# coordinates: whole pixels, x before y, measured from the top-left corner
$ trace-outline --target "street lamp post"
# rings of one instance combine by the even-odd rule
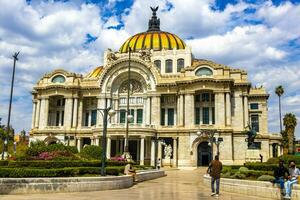
[[[101,176],[105,176],[106,174],[105,170],[106,158],[107,160],[106,156],[107,140],[106,142],[107,136],[107,126],[108,116],[113,117],[111,116],[115,115],[115,112],[110,105],[110,107],[107,107],[107,99],[105,99],[105,107],[102,109],[96,109],[102,114],[103,120],[103,128],[102,145],[102,151],[101,168]]]
[[[131,65],[131,49],[129,46],[129,52],[128,69],[128,75],[127,92],[127,115],[126,126],[125,143],[124,157],[125,159],[129,159],[131,158],[129,150],[129,135],[128,137],[129,131],[129,123],[132,118],[133,118],[132,115],[130,115],[129,103],[130,99],[130,79],[131,71],[130,73]]]
[[[197,135],[198,135],[205,138],[208,138],[208,140],[211,145],[211,150],[212,156],[213,158],[213,144],[216,144],[217,149],[217,153],[218,157],[220,155],[219,146],[222,141],[223,143],[223,138],[221,137],[215,137],[215,135],[217,132],[216,130],[212,129],[203,129],[199,131],[198,130]]]
[[[9,105],[8,115],[7,126],[7,130],[6,139],[5,137],[6,144],[5,141],[3,145],[2,156],[2,160],[4,160],[4,153],[6,149],[7,142],[9,135],[10,129],[10,125],[11,109],[12,103],[13,89],[14,85],[15,69],[16,63],[18,60],[18,56],[20,52],[18,52],[13,55],[14,60],[13,69],[11,84],[10,98]],[[14,136],[13,137],[14,139]]]

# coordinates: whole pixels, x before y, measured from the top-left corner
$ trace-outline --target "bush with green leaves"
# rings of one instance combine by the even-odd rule
[[[88,145],[89,146],[85,146],[80,153],[80,156],[83,158],[93,160],[100,160],[102,157],[102,148],[100,146]]]
[[[278,164],[279,162],[279,158],[277,157],[271,157],[273,158],[269,158],[266,163],[267,164]]]
[[[42,141],[37,141],[35,142],[31,142],[30,147],[27,149],[26,154],[29,156],[39,156],[41,153],[46,152],[53,152],[57,151],[64,152],[68,152],[72,154],[75,154],[79,152],[75,146],[65,146],[65,145],[61,143],[49,145],[47,145]]]
[[[278,158],[282,160],[283,160],[285,164],[287,164],[291,161],[295,161],[296,165],[300,165],[300,156],[298,155],[283,155]]]
[[[266,175],[262,175],[258,177],[257,180],[260,181],[268,181],[269,182],[274,181],[275,177],[274,179],[274,176]]]
[[[278,164],[274,164],[260,163],[245,163],[244,166],[246,167],[250,170],[266,171],[274,171],[278,166]]]
[[[230,176],[230,178],[237,179],[246,179],[246,175],[239,172],[235,173],[234,175]]]
[[[239,170],[240,173],[245,173],[250,170],[246,167],[240,167]]]
[[[229,171],[223,174],[221,174],[221,177],[224,178],[232,178],[230,177],[234,174],[230,174],[232,173]]]
[[[74,167],[70,168],[58,168],[50,169],[28,168],[1,168],[0,173],[0,177],[3,178],[16,178],[35,177],[68,177],[84,175],[89,174],[89,175],[96,174],[100,174],[101,168],[99,167]],[[109,175],[118,175],[122,174],[124,170],[124,166],[116,166],[112,167],[106,167],[106,174]]]

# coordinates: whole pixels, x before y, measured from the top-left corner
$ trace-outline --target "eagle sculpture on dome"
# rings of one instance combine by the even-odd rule
[[[155,6],[157,7],[150,7],[152,11],[154,16],[156,16],[156,13],[159,7],[160,6]]]
[[[159,7],[160,6],[155,6],[157,7],[150,7],[152,11],[152,17],[149,21],[148,25],[149,27],[148,26],[148,31],[160,31],[160,20],[157,18],[156,13]]]

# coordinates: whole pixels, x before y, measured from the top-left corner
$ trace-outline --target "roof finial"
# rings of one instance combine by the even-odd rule
[[[155,6],[157,7],[150,7],[152,11],[152,17],[149,21],[148,26],[149,24],[148,31],[160,31],[160,19],[157,18],[156,13],[159,7],[160,6]]]

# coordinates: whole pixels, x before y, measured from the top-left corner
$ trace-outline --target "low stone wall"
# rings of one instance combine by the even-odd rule
[[[43,193],[76,192],[83,192],[94,191],[109,190],[129,188],[129,187],[133,186],[133,177],[126,175],[124,176],[119,176],[97,177],[84,177],[50,178],[0,178],[0,194],[22,194]],[[164,171],[152,170],[154,171],[143,171],[138,173],[137,176],[140,182],[165,176]]]
[[[151,171],[139,171],[137,174],[137,178],[138,182],[139,182],[155,179],[161,177],[166,176],[165,173],[165,171],[159,170],[155,170]]]
[[[269,182],[259,181],[242,180],[236,179],[221,178],[220,185],[220,190],[223,191],[235,193],[242,194],[250,196],[254,196],[267,198],[276,199],[281,199],[280,189],[279,189],[278,185],[273,186],[273,184]],[[293,186],[292,195],[292,199],[300,199],[300,185],[295,185]],[[211,179],[209,175],[204,175],[203,180],[204,180],[204,184],[210,187]]]

